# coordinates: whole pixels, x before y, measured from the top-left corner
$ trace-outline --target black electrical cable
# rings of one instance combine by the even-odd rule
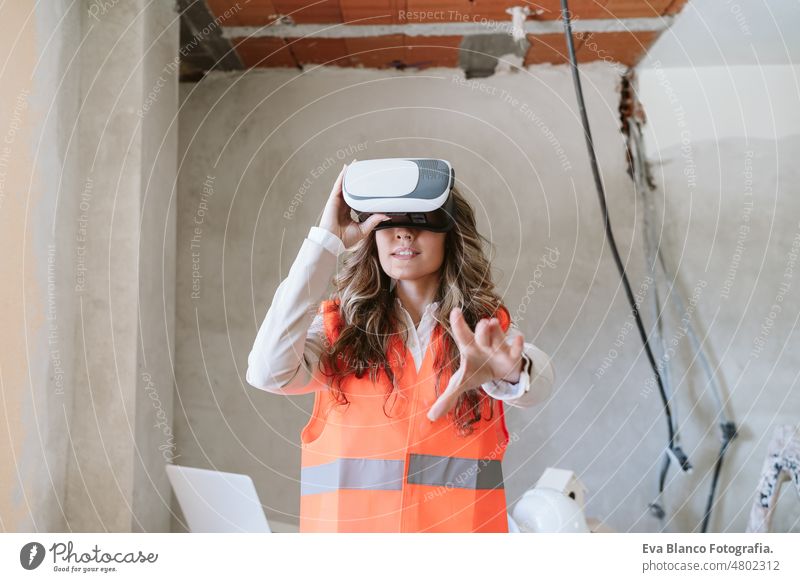
[[[710,486],[701,528],[702,534],[707,532],[719,478],[723,462],[732,440],[737,437],[737,428],[735,423],[727,418],[723,401],[717,385],[716,379],[701,346],[690,324],[687,324],[686,332],[705,372],[717,403],[722,420],[719,424],[722,442],[716,461],[711,486]],[[650,183],[643,157],[642,139],[639,123],[629,116],[626,120],[629,145],[628,147],[631,158],[631,175],[638,190],[646,192]],[[656,277],[656,270],[659,265],[666,280],[673,277],[667,266],[660,246],[656,245],[655,258],[652,251],[653,246],[653,235],[648,215],[649,200],[644,200],[645,210],[644,223],[646,247],[646,259]],[[654,311],[658,327],[659,337],[663,338],[661,311],[657,283],[654,287]],[[684,312],[683,302],[679,293],[672,290],[666,295],[671,303],[675,303],[680,312]],[[669,386],[669,367],[664,367],[665,386]],[[663,518],[663,510],[659,510],[661,505],[651,504],[653,510],[659,509],[658,517]],[[661,481],[666,478],[666,468],[662,468]],[[676,442],[678,438],[678,422],[675,426]],[[677,419],[673,410],[673,420]]]
[[[706,532],[710,518],[714,497],[721,468],[724,456],[730,443],[737,435],[735,423],[731,422],[726,422],[721,424],[722,436],[722,444],[716,461],[714,473],[702,525],[702,533]]]
[[[665,391],[664,384],[650,346],[639,311],[612,232],[603,185],[601,180],[580,81],[571,27],[570,15],[567,0],[561,0],[562,16],[565,27],[565,35],[571,67],[572,75],[593,175],[603,215],[605,233],[608,239],[616,265],[621,277],[628,300],[631,306],[638,330],[658,385],[667,421],[669,441],[665,461],[663,465],[659,481],[659,495],[663,492],[666,473],[670,465],[670,452],[683,471],[688,471],[692,468],[688,458],[679,446],[675,446],[675,437],[670,406]],[[663,508],[653,503],[650,508],[656,516],[663,516]]]

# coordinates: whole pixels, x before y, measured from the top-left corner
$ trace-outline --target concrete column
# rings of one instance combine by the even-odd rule
[[[0,250],[4,276],[0,296],[0,531],[169,531],[171,495],[164,464],[177,455],[172,438],[172,366],[174,318],[176,131],[179,22],[172,0],[41,1],[21,0],[0,5],[0,53],[10,57],[0,76]]]
[[[173,196],[176,172],[176,130],[179,20],[171,0],[128,0],[121,2],[87,0],[82,14],[81,83],[82,102],[79,123],[81,186],[78,224],[80,253],[76,253],[78,323],[75,336],[75,392],[71,425],[72,449],[68,467],[66,511],[70,529],[77,531],[169,531],[170,491],[163,466],[176,455],[171,431],[173,383],[171,369],[174,319],[175,219]]]

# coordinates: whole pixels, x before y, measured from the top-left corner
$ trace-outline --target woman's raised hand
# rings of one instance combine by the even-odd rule
[[[375,226],[385,219],[390,219],[387,215],[379,213],[372,214],[364,223],[355,222],[350,215],[351,209],[344,200],[342,186],[344,176],[349,165],[345,164],[334,185],[324,210],[320,223],[320,227],[329,231],[339,237],[343,242],[345,249],[349,249],[369,234]]]
[[[495,379],[505,379],[516,382],[522,369],[522,353],[525,339],[519,334],[510,345],[505,340],[505,333],[496,318],[484,318],[477,323],[474,334],[470,329],[459,308],[454,308],[450,314],[451,328],[460,353],[460,367],[451,377],[447,387],[428,411],[428,417],[432,422],[453,409],[461,393]]]

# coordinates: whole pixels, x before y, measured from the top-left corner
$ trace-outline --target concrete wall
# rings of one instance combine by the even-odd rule
[[[2,287],[2,372],[4,420],[0,465],[0,527],[7,531],[164,531],[168,528],[171,496],[165,473],[164,443],[171,439],[173,301],[175,216],[171,196],[176,174],[176,128],[178,19],[171,0],[120,3],[16,2],[2,5],[2,36],[10,66],[2,72],[2,131],[13,138],[5,155],[1,213],[7,284]],[[157,99],[147,97],[161,78]],[[157,414],[164,414],[169,436],[165,434]]]
[[[640,100],[646,104],[648,121],[644,133],[646,147],[651,159],[658,163],[659,153],[692,142],[714,142],[745,137],[774,142],[800,135],[800,114],[798,89],[800,77],[800,65],[673,67],[658,64],[637,70]]]
[[[657,187],[653,196],[668,261],[678,272],[678,279],[691,290],[693,282],[706,281],[695,323],[701,324],[727,402],[728,414],[740,425],[741,436],[733,442],[720,477],[720,504],[709,529],[713,531],[743,531],[774,428],[780,424],[800,424],[800,392],[797,387],[800,358],[797,353],[798,301],[797,255],[800,250],[800,204],[796,196],[800,171],[795,160],[800,152],[800,111],[797,106],[797,66],[667,67],[658,65],[639,69],[639,91],[648,119],[645,137],[647,155]],[[685,425],[685,440],[698,446],[697,460],[707,466],[719,445],[716,412],[706,380],[695,360],[686,379],[679,376],[678,399]],[[676,480],[674,502],[677,523],[686,523],[701,505],[696,492],[706,494],[709,480],[694,475]],[[773,522],[773,531],[800,531],[800,509],[795,491],[784,485]],[[684,366],[693,362],[690,353],[679,363]]]
[[[694,322],[709,335],[706,342],[722,388],[728,415],[739,424],[740,436],[733,443],[720,476],[718,504],[709,531],[744,531],[774,426],[800,422],[800,393],[796,387],[798,290],[796,258],[799,242],[796,160],[800,143],[800,110],[798,100],[800,37],[791,33],[800,15],[800,4],[789,2],[691,0],[637,67],[638,89],[648,120],[644,130],[646,152],[657,187],[652,198],[663,237],[665,256],[689,293],[696,282],[707,281]],[[685,350],[673,371],[685,441],[696,447],[695,461],[707,467],[719,447],[716,410],[705,378],[691,352]],[[697,470],[694,475],[677,478],[671,486],[675,523],[686,524],[699,511],[710,482]],[[773,531],[800,531],[800,510],[796,494],[784,485],[774,520]],[[681,372],[691,364],[689,372],[684,378]]]
[[[0,232],[5,281],[0,289],[0,383],[2,390],[0,444],[0,527],[4,531],[57,531],[66,529],[65,491],[70,450],[68,426],[72,416],[75,314],[71,280],[75,274],[71,262],[75,246],[75,220],[77,211],[78,149],[70,146],[70,119],[75,120],[79,106],[79,78],[74,75],[62,76],[80,38],[80,10],[66,8],[67,2],[54,3],[49,9],[33,10],[33,2],[4,3],[0,11],[0,53],[8,56],[0,84]]]
[[[658,527],[645,509],[655,493],[656,469],[667,437],[658,400],[641,398],[638,391],[650,374],[635,337],[624,345],[617,365],[599,382],[594,376],[629,311],[603,232],[568,68],[544,66],[519,74],[497,75],[466,86],[460,71],[437,69],[416,73],[323,69],[298,74],[292,70],[253,71],[243,74],[212,74],[197,84],[181,84],[176,355],[179,409],[174,422],[183,464],[251,474],[270,518],[296,523],[299,504],[299,431],[308,418],[313,396],[282,397],[263,393],[245,384],[246,357],[280,280],[285,277],[305,235],[318,218],[343,161],[423,154],[452,160],[458,180],[478,212],[480,229],[495,244],[495,281],[509,308],[528,338],[554,357],[558,385],[549,403],[529,410],[509,409],[508,422],[516,440],[508,450],[505,464],[510,505],[550,466],[574,469],[590,490],[587,513],[620,530],[648,531]],[[618,129],[618,69],[604,62],[584,67],[586,96],[616,233],[623,255],[629,258],[634,289],[642,276],[641,240],[634,236],[635,198]],[[549,246],[558,257],[553,268],[544,266]],[[686,529],[686,520],[671,526]]]

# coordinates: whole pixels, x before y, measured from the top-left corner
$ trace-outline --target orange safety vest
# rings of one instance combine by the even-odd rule
[[[316,390],[312,415],[301,433],[301,487],[300,532],[508,532],[507,511],[501,464],[509,438],[504,418],[503,403],[483,393],[481,404],[484,418],[473,425],[474,431],[470,436],[459,436],[451,418],[445,414],[433,423],[426,416],[435,399],[434,349],[440,349],[443,327],[436,325],[419,372],[415,368],[412,355],[396,334],[391,338],[390,354],[405,353],[407,365],[392,365],[399,389],[384,403],[391,384],[385,372],[380,369],[377,382],[371,382],[368,372],[360,379],[351,374],[343,379],[341,386],[349,401],[349,405],[338,405],[328,389]],[[330,346],[337,339],[340,328],[340,315],[337,303],[327,299],[320,306]],[[508,329],[511,317],[503,306],[495,314],[504,330]],[[440,384],[440,392],[447,388],[450,372],[445,368]],[[489,407],[495,408],[487,420]]]

